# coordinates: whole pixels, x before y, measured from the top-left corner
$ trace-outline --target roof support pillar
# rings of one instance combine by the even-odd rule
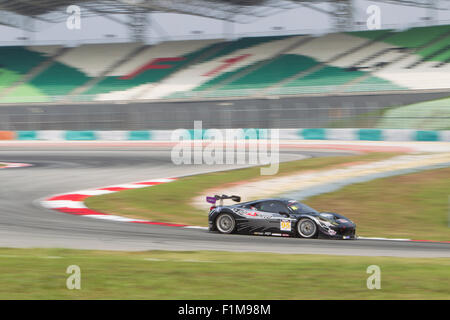
[[[128,21],[129,19],[128,26],[130,37],[134,40],[132,41],[141,42],[146,42],[147,33],[150,20],[147,16],[146,12],[137,11],[128,15]]]
[[[330,3],[332,7],[331,17],[335,30],[342,32],[342,31],[346,31],[353,30],[354,26],[353,13],[353,0],[337,0],[337,1]]]

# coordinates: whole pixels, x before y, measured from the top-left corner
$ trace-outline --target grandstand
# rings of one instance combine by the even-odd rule
[[[267,37],[248,37],[227,41],[223,39],[176,41],[168,41],[153,45],[138,43],[88,44],[72,48],[57,46],[16,46],[0,48],[1,67],[0,102],[43,102],[75,98],[79,100],[138,100],[195,98],[301,94],[436,89],[450,89],[450,25],[419,27],[399,32],[387,30],[335,33],[317,37],[307,35]]]
[[[145,24],[139,25],[139,16],[154,12],[171,12],[238,22],[247,22],[257,17],[266,17],[278,12],[296,7],[315,8],[316,0],[263,1],[259,0],[200,0],[187,3],[183,0],[175,0],[168,4],[164,1],[90,0],[77,0],[76,4],[82,6],[85,14],[114,18],[117,13],[133,18],[126,24],[135,34],[128,43],[93,43],[70,47],[60,45],[0,46],[0,103],[108,101],[138,101],[257,97],[386,92],[397,92],[412,90],[450,90],[450,25],[434,25],[398,30],[351,31],[347,24],[353,22],[350,12],[352,0],[326,0],[331,7],[338,6],[346,10],[323,11],[335,22],[335,32],[319,36],[309,34],[245,37],[229,39],[216,39],[165,41],[148,45],[140,36]],[[0,0],[0,10],[31,19],[40,19],[52,23],[64,21],[67,17],[66,6],[73,2],[64,0],[50,0],[37,4]],[[386,2],[437,10],[441,3],[415,0],[373,0],[380,3]],[[0,24],[12,25],[14,20],[0,18]]]

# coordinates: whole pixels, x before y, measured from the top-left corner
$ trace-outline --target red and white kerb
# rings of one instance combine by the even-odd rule
[[[146,224],[179,227],[193,227],[181,224],[158,222],[125,217],[99,212],[88,208],[84,203],[85,199],[90,197],[113,193],[121,191],[154,186],[171,182],[176,180],[176,178],[164,178],[162,179],[152,179],[152,180],[126,184],[116,185],[94,189],[82,190],[66,194],[57,195],[40,202],[45,207],[57,211],[68,214],[81,216],[89,218],[114,221],[119,222],[125,222]]]

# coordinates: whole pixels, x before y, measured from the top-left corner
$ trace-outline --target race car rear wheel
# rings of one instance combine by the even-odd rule
[[[304,238],[314,238],[317,234],[317,230],[318,232],[317,226],[314,221],[308,218],[304,218],[299,221],[297,225],[297,231],[300,236]]]
[[[229,234],[233,232],[236,224],[234,219],[231,215],[227,214],[221,214],[216,220],[216,226],[218,230],[222,233]]]

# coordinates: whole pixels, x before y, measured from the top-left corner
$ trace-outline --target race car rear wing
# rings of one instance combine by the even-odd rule
[[[230,196],[226,195],[216,195],[213,197],[206,197],[206,200],[207,202],[215,205],[218,199],[220,201],[219,204],[219,206],[223,206],[223,200],[230,199],[236,202],[240,202],[242,197],[234,195]]]

